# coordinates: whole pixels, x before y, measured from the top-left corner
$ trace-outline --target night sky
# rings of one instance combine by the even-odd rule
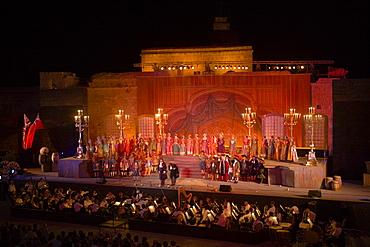
[[[140,62],[140,51],[152,47],[176,47],[209,45],[208,34],[211,30],[214,16],[228,16],[232,29],[238,32],[240,44],[254,46],[254,60],[335,60],[334,66],[349,69],[349,78],[370,78],[369,60],[370,28],[369,21],[369,1],[256,1],[222,1],[218,0],[178,1],[124,1],[40,1],[2,1],[0,5],[1,11],[0,32],[2,44],[0,50],[0,82],[2,86],[37,86],[39,82],[38,73],[42,71],[70,71],[82,78],[90,78],[94,73],[107,72],[120,72],[139,71],[132,64]]]

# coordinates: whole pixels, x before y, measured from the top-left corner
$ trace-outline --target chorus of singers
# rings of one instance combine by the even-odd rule
[[[285,136],[284,138],[271,136],[270,138],[263,137],[260,142],[255,133],[253,137],[246,135],[239,149],[234,135],[231,136],[227,143],[223,133],[221,133],[217,136],[213,135],[209,137],[205,133],[201,138],[197,133],[193,138],[191,135],[178,137],[177,134],[166,133],[162,136],[159,134],[157,138],[140,135],[129,138],[128,136],[115,138],[115,137],[106,138],[105,136],[98,136],[94,143],[90,139],[86,145],[86,157],[93,160],[94,164],[94,170],[96,175],[102,171],[109,176],[149,176],[153,170],[155,170],[159,162],[159,158],[163,155],[199,156],[200,160],[200,168],[202,176],[213,180],[236,181],[240,179],[245,181],[248,177],[254,181],[258,175],[265,158],[273,160],[286,161],[298,161],[296,145],[294,138]],[[235,174],[229,178],[231,173]]]

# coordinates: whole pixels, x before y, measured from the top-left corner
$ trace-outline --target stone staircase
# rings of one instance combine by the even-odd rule
[[[185,178],[202,178],[202,176],[199,167],[199,157],[197,156],[181,156],[169,155],[166,155],[162,156],[166,164],[173,163],[177,165],[179,169],[180,173],[180,177]]]

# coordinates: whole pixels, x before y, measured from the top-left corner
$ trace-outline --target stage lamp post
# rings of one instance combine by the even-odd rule
[[[246,112],[241,114],[244,122],[244,124],[248,129],[248,136],[251,136],[251,130],[256,122],[256,112],[252,112],[252,109],[250,108],[245,108]]]
[[[309,133],[310,135],[310,146],[311,150],[309,152],[307,160],[307,165],[312,164],[317,164],[317,161],[314,150],[314,127],[315,123],[321,119],[322,115],[318,114],[315,114],[315,108],[313,107],[309,107],[309,113],[303,116]]]
[[[120,131],[120,137],[124,138],[124,134],[123,130],[125,129],[125,126],[130,117],[130,115],[124,114],[124,110],[118,110],[119,114],[115,116],[117,120],[117,124]]]
[[[164,126],[167,125],[168,115],[169,114],[163,114],[163,110],[162,108],[158,108],[158,113],[155,114],[155,116],[156,124],[158,125],[159,133],[162,137],[162,135],[164,131]]]
[[[300,113],[296,113],[296,109],[291,108],[289,113],[284,113],[284,125],[287,125],[289,130],[290,130],[291,134],[290,136],[293,137],[293,130],[295,125],[297,125],[298,121],[301,116],[301,114]]]
[[[77,131],[79,132],[79,137],[77,151],[76,157],[79,158],[84,158],[84,156],[82,144],[82,133],[84,130],[84,128],[88,128],[89,120],[89,116],[83,116],[83,110],[77,110],[77,114],[74,118],[76,130]]]

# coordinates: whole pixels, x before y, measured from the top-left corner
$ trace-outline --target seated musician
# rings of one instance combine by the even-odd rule
[[[86,211],[83,205],[83,201],[80,201],[76,200],[73,206],[74,212],[78,213],[82,213],[86,212]]]
[[[253,231],[256,231],[257,232],[263,229],[264,225],[262,221],[261,222],[261,218],[259,215],[256,220],[254,222],[252,226]]]
[[[253,223],[252,213],[248,210],[246,210],[243,215],[239,218],[239,224],[241,227],[241,229],[250,229],[251,227],[252,221]]]
[[[278,221],[276,216],[274,216],[273,212],[269,212],[269,218],[268,216],[265,220],[265,224],[270,227],[276,225],[278,225]]]
[[[188,224],[186,216],[185,216],[183,208],[179,207],[173,212],[172,217],[174,219],[176,219],[178,225],[179,224],[183,224],[187,225]]]
[[[326,227],[326,234],[328,234],[328,235],[333,233],[335,231],[336,227],[336,222],[333,217],[331,217],[327,220],[329,220],[329,226]]]
[[[335,230],[331,233],[328,236],[325,241],[325,243],[329,246],[333,246],[331,245],[338,246],[342,246],[343,244],[341,242],[341,237],[342,231],[341,224],[340,222],[336,222],[335,225]]]
[[[98,210],[100,206],[99,203],[98,199],[95,199],[93,204],[92,204],[90,208],[91,208],[91,213],[94,215],[98,214]]]
[[[304,212],[303,211],[302,222],[306,223],[313,224],[314,221],[315,223],[316,213],[312,212],[309,208],[306,208]]]
[[[217,218],[217,222],[212,224],[211,227],[220,228],[226,228],[228,220],[228,219],[224,213],[220,212],[219,211],[216,217]]]

